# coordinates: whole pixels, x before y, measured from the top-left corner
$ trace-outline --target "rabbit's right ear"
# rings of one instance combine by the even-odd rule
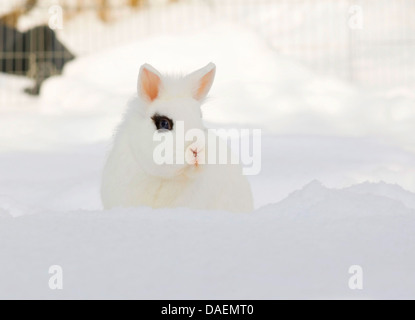
[[[144,99],[150,102],[154,101],[158,97],[160,89],[161,83],[161,75],[155,68],[148,64],[144,64],[140,69],[138,81],[138,94]]]

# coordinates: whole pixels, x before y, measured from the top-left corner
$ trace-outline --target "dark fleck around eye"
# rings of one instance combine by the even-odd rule
[[[156,114],[156,115],[153,116],[152,119],[158,131],[159,130],[172,130],[173,128],[173,121],[169,118],[165,116],[161,116]]]

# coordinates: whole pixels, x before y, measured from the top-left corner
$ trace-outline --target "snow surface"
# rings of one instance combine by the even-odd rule
[[[64,76],[47,80],[39,100],[22,95],[16,102],[0,103],[0,298],[140,298],[199,299],[348,298],[415,298],[415,157],[414,110],[415,96],[412,91],[396,88],[379,92],[369,92],[332,78],[319,77],[306,68],[278,55],[253,31],[221,19],[216,23],[198,31],[143,37],[130,44],[80,57],[66,67]],[[147,61],[166,72],[187,72],[204,65],[211,60],[218,65],[218,73],[211,99],[203,109],[208,126],[262,128],[262,172],[249,178],[254,192],[256,212],[242,215],[221,212],[201,212],[185,209],[153,210],[149,208],[102,210],[98,193],[101,173],[111,136],[135,87],[139,65]],[[50,265],[62,265],[64,272],[64,291],[51,291],[48,286]],[[354,291],[348,287],[350,265],[361,265],[364,271],[364,291]],[[0,95],[27,85],[28,80],[0,75]]]
[[[185,209],[169,210],[153,210],[145,208],[108,211],[48,212],[16,218],[1,218],[0,233],[2,263],[0,277],[0,298],[69,298],[218,299],[332,298],[414,298],[415,291],[413,231],[415,227],[414,211],[395,199],[377,195],[370,187],[365,194],[348,190],[329,190],[316,181],[277,204],[269,205],[252,214],[240,215],[223,212],[193,212]],[[51,291],[47,286],[49,265],[61,264],[64,271],[64,291]],[[364,291],[353,291],[348,288],[349,267],[356,264],[362,266],[365,273]],[[396,192],[395,187],[390,186],[391,191]]]

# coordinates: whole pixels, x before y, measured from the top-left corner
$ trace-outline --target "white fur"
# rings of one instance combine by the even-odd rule
[[[170,117],[173,121],[182,120],[185,125],[185,130],[196,128],[207,131],[203,124],[202,116],[200,107],[212,84],[215,71],[215,64],[211,64],[183,78],[164,77],[151,66],[145,65],[141,68],[138,87],[138,96],[129,103],[129,107],[115,137],[113,147],[106,164],[104,171],[101,192],[104,208],[149,206],[154,208],[169,207],[186,207],[195,209],[224,210],[235,212],[251,212],[253,208],[253,201],[250,186],[246,178],[242,174],[242,169],[240,165],[222,164],[201,164],[197,166],[189,164],[177,165],[158,165],[153,162],[153,151],[158,142],[153,142],[153,134],[157,131],[151,117],[156,113]],[[143,69],[148,70],[161,78],[161,84],[157,98],[153,101],[148,101],[140,83]],[[210,72],[212,76],[202,96],[195,98],[195,94],[200,84],[200,80]]]

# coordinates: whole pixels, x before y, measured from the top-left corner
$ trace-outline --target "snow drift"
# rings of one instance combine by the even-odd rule
[[[231,214],[224,212],[196,212],[183,209],[171,210],[129,209],[106,212],[82,211],[67,213],[46,213],[40,215],[0,219],[0,234],[2,263],[0,277],[0,298],[72,298],[221,299],[334,298],[409,298],[415,295],[414,250],[413,231],[415,227],[414,211],[395,199],[381,196],[368,187],[364,194],[350,190],[330,190],[314,182],[277,204],[267,206],[250,215]],[[64,291],[51,291],[48,287],[48,267],[57,264],[63,267],[64,273]],[[365,273],[364,291],[353,291],[348,288],[349,270],[350,265],[361,265]],[[394,186],[388,186],[392,194],[398,192]]]

